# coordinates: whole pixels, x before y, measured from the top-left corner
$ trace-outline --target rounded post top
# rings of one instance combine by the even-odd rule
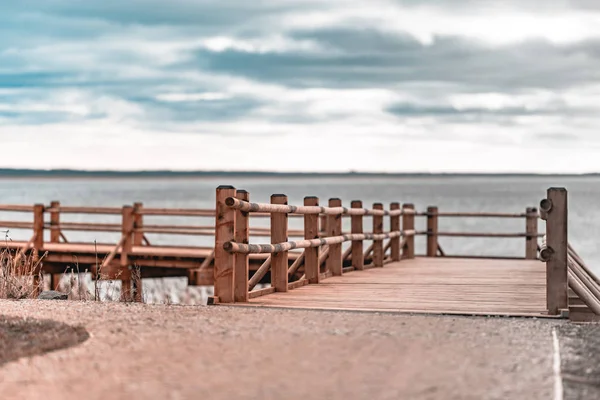
[[[403,203],[403,208],[414,209],[414,204],[410,203],[405,203],[404,205]]]
[[[375,202],[377,203],[373,203],[373,207],[379,209],[383,209],[383,204],[379,202]]]
[[[316,196],[306,196],[305,195],[304,200],[312,200],[317,199],[318,201],[318,197]]]
[[[391,202],[390,205],[392,207],[399,207],[400,205],[400,203],[398,202]]]
[[[351,207],[356,208],[362,208],[362,201],[360,200],[352,200],[351,203]]]
[[[217,187],[217,190],[231,189],[235,189],[235,187],[231,185],[221,185]]]
[[[273,194],[272,193],[271,198],[286,197],[288,196],[284,194]]]

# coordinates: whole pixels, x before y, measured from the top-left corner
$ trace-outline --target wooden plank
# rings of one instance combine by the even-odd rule
[[[273,287],[268,287],[261,289],[255,290],[249,293],[249,299],[251,299],[270,294],[275,293],[275,288]]]
[[[232,303],[234,300],[234,255],[225,251],[223,247],[224,243],[234,240],[235,211],[227,206],[225,203],[226,198],[236,196],[236,189],[232,186],[219,186],[216,190],[216,207],[215,230],[215,256],[214,279],[214,286],[215,296],[219,298],[219,302],[224,303]]]
[[[288,254],[287,250],[282,252],[272,254],[271,271],[271,280],[276,292],[288,292]],[[274,244],[286,242],[288,241],[288,217],[286,213],[276,213],[271,213],[271,243]],[[271,196],[271,204],[282,205],[287,205],[288,199],[286,195],[282,194],[275,194]]]
[[[342,257],[342,243],[338,244],[333,244],[329,245],[329,255],[326,262],[327,268],[332,274],[334,276],[342,275],[343,262]],[[327,236],[330,237],[342,235],[342,218],[341,213],[337,215],[328,215],[327,228]],[[338,198],[331,198],[329,201],[329,207],[342,207],[342,201]]]
[[[568,282],[567,278],[568,262],[568,202],[566,189],[562,188],[548,188],[547,199],[551,205],[547,213],[546,228],[546,239],[547,247],[551,249],[552,254],[549,261],[546,263],[547,273],[547,307],[549,313],[554,315],[559,314],[561,309],[566,309],[568,306]]]
[[[234,256],[234,302],[247,302],[249,289],[248,290],[249,270],[249,259],[248,254],[236,253]],[[249,242],[249,213],[241,210],[235,210],[235,220],[234,239],[237,243],[248,244]],[[250,197],[248,192],[244,190],[237,190],[236,194],[236,198],[245,201],[249,201]]]
[[[383,260],[384,256],[383,247],[383,240],[373,240],[373,265],[376,267],[383,267]],[[373,233],[383,233],[383,216],[373,215],[372,219],[373,225]],[[373,203],[373,210],[383,210],[383,204],[379,203]]]
[[[318,284],[320,280],[320,267],[319,258],[320,248],[317,247],[305,249],[304,263],[305,265],[305,276],[309,284]],[[315,214],[304,214],[304,239],[314,239],[319,238],[319,216]],[[319,206],[319,201],[318,197],[311,196],[304,198],[304,206]]]

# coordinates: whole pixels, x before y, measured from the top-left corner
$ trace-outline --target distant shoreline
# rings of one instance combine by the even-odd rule
[[[0,169],[0,178],[136,178],[219,178],[223,177],[252,178],[442,178],[463,177],[467,178],[484,177],[496,178],[507,177],[511,178],[542,177],[599,177],[600,173],[564,174],[516,173],[408,173],[356,172],[285,172],[263,171],[189,171],[151,170],[133,171],[89,170],[73,170],[65,169],[47,170],[25,169]]]

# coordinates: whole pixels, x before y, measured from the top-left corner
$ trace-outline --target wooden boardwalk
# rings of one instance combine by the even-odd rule
[[[383,268],[373,268],[362,271],[355,271],[339,276],[329,278],[318,285],[307,285],[286,293],[276,293],[252,299],[247,303],[234,303],[243,306],[270,307],[336,310],[353,310],[387,312],[404,312],[446,314],[531,316],[548,317],[546,306],[546,269],[544,264],[536,260],[509,260],[418,257],[414,259],[386,264]]]

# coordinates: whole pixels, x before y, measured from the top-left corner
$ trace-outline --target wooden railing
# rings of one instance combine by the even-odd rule
[[[392,203],[387,211],[381,203],[375,203],[372,209],[364,208],[360,201],[353,201],[350,208],[343,207],[340,199],[330,198],[327,207],[320,206],[318,197],[305,197],[303,206],[288,205],[287,195],[272,194],[270,204],[250,203],[250,193],[227,186],[221,186],[217,188],[216,205],[215,266],[215,297],[211,298],[211,303],[245,302],[252,298],[276,292],[284,292],[309,284],[316,284],[331,276],[339,276],[348,271],[380,267],[390,261],[400,261],[402,257],[414,258],[414,206],[407,204],[400,208],[400,203]],[[249,219],[255,213],[270,213],[270,244],[249,244]],[[288,220],[289,214],[303,215],[304,219],[304,240],[289,241]],[[249,278],[248,254],[269,253],[269,257],[253,276]],[[252,290],[269,270],[271,274],[271,286],[263,289]],[[288,252],[295,249],[305,249],[290,267],[288,261]],[[342,216],[351,216],[351,233],[342,233]],[[363,218],[371,215],[373,223],[373,232],[363,232]],[[296,272],[302,266],[305,274],[298,280],[290,282],[290,275]],[[384,232],[384,217],[390,218],[390,231]],[[373,245],[363,253],[364,240],[373,240]],[[353,243],[344,253],[341,245],[346,242]],[[351,265],[344,269],[344,261],[351,257]],[[404,230],[399,229],[401,217],[404,222]],[[365,261],[371,254],[370,263],[365,266]],[[386,258],[388,249],[391,254]]]
[[[546,233],[543,239],[540,250],[540,260],[546,263],[547,291],[547,307],[550,314],[560,314],[565,312],[570,308],[568,290],[572,289],[579,299],[596,315],[600,315],[600,281],[570,244],[568,238],[568,191],[563,188],[549,188],[546,198],[540,202],[540,211],[542,219],[546,220]]]
[[[545,235],[538,232],[538,224],[539,214],[536,208],[528,207],[524,213],[475,212],[439,212],[438,207],[430,206],[426,212],[420,212],[415,215],[427,218],[427,231],[423,233],[427,235],[426,254],[429,257],[442,256],[448,256],[443,250],[439,243],[439,237],[459,237],[482,238],[525,238],[525,259],[538,259],[538,238]],[[439,218],[490,218],[513,219],[521,219],[525,220],[525,232],[459,232],[439,231]],[[466,255],[456,255],[453,257],[470,257]]]

